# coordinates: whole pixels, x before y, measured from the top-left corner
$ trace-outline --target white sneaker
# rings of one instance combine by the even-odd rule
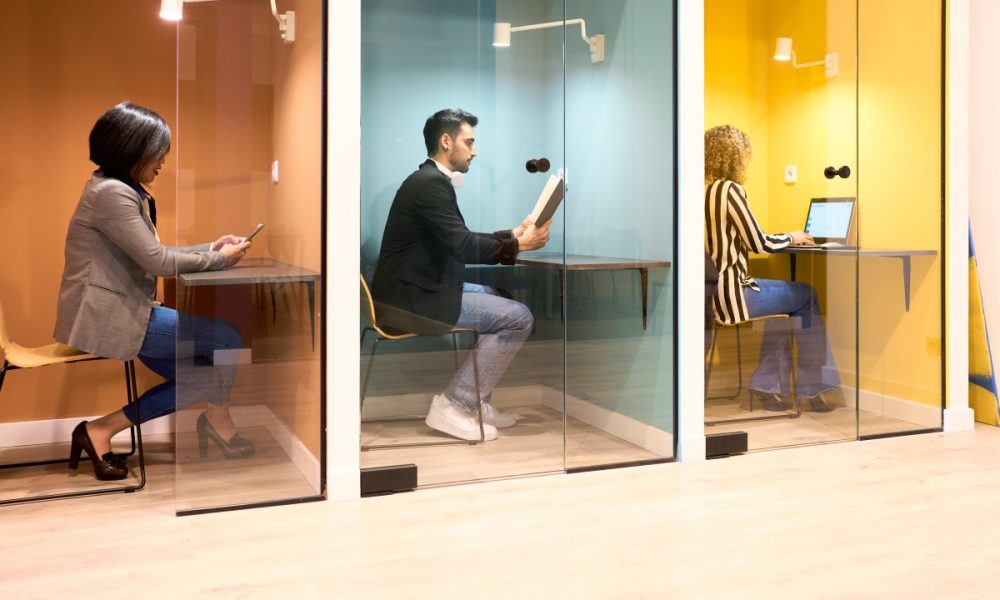
[[[501,412],[488,403],[483,402],[483,416],[484,424],[489,424],[499,429],[511,427],[516,424],[517,420],[516,416],[510,413]]]
[[[425,420],[426,424],[433,429],[437,430],[457,438],[468,441],[477,441],[481,439],[479,423],[477,416],[470,414],[443,395],[439,394],[434,396],[430,409]],[[486,441],[496,440],[497,436],[497,429],[492,425],[483,422],[483,432]]]

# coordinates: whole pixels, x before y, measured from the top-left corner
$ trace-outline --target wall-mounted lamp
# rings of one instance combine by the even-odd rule
[[[278,23],[282,39],[284,42],[289,44],[295,41],[295,15],[294,11],[289,11],[279,14],[277,11],[276,0],[270,0],[270,5],[272,14]],[[173,21],[180,21],[183,17],[183,7],[185,3],[214,1],[212,0],[161,0],[161,5],[159,15],[162,19]]]
[[[796,54],[792,47],[793,42],[792,38],[784,37],[778,37],[776,43],[773,59],[777,61],[782,62],[786,62],[791,61],[793,67],[797,69],[823,65],[826,78],[834,77],[839,75],[839,54],[836,52],[827,53],[823,60],[804,63],[798,63],[796,59]]]
[[[590,51],[592,63],[604,62],[605,58],[605,34],[598,34],[588,38],[586,31],[586,25],[584,19],[570,19],[572,20],[558,21],[513,27],[509,22],[495,22],[494,27],[494,34],[493,47],[509,47],[511,43],[511,32],[517,32],[580,24],[581,28],[581,36],[584,42],[588,44]]]

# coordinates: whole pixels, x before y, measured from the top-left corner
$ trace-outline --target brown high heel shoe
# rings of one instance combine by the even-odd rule
[[[197,420],[196,429],[198,437],[199,453],[202,458],[206,458],[208,451],[208,440],[211,439],[219,448],[222,453],[227,459],[246,458],[253,456],[255,452],[255,444],[237,433],[227,440],[220,435],[208,421],[207,417],[202,413]]]
[[[751,389],[749,392],[749,399],[751,411],[753,406],[754,401],[758,401],[766,411],[775,412],[783,412],[791,409],[792,405],[783,401],[778,394],[766,393]]]
[[[71,451],[68,466],[70,470],[77,470],[81,454],[85,450],[93,465],[95,475],[98,480],[118,480],[125,479],[128,475],[128,469],[123,465],[118,463],[118,459],[111,451],[98,458],[86,426],[87,422],[83,421],[73,430],[71,438]]]
[[[823,392],[810,397],[802,397],[809,402],[810,407],[813,412],[825,413],[833,411],[838,407],[834,403],[827,401],[823,396]]]

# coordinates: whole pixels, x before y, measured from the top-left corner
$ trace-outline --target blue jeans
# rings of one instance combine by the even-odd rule
[[[234,350],[242,347],[242,339],[237,329],[229,322],[179,313],[173,309],[157,306],[152,311],[146,334],[137,359],[167,381],[151,388],[140,396],[138,415],[134,405],[128,405],[122,410],[131,423],[141,423],[173,413],[177,408],[202,399],[219,406],[227,404],[236,372],[233,364],[214,364],[215,350]],[[177,394],[178,370],[183,392],[179,400]]]
[[[802,283],[779,280],[757,279],[760,292],[747,287],[743,290],[750,316],[755,318],[768,315],[787,314],[793,318],[792,324],[798,349],[798,358],[796,368],[796,395],[811,397],[840,385],[839,375],[834,367],[828,340],[815,291],[811,286]],[[750,389],[766,393],[776,393],[787,397],[790,392],[789,376],[792,350],[784,323],[769,320],[765,326],[758,367],[751,377],[749,385]],[[824,382],[824,370],[829,374]],[[800,321],[801,325],[796,328],[795,321]]]
[[[479,376],[479,389],[483,401],[489,401],[493,390],[524,342],[530,334],[533,326],[533,317],[529,309],[521,303],[497,295],[495,289],[476,284],[464,283],[461,310],[455,327],[474,330],[480,333],[477,348],[477,357]],[[473,362],[471,353],[455,374],[444,392],[446,397],[471,412],[478,410]]]

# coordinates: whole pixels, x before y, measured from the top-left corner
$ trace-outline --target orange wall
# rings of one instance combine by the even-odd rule
[[[297,42],[284,45],[266,2],[225,1],[188,5],[180,28],[158,19],[155,1],[111,0],[98,3],[48,0],[44,3],[12,3],[0,27],[0,52],[24,59],[8,62],[4,92],[0,97],[5,135],[0,138],[0,177],[6,192],[0,196],[0,254],[7,259],[0,268],[0,294],[13,340],[28,346],[51,343],[66,226],[93,165],[87,159],[87,135],[99,114],[124,99],[154,108],[166,119],[174,134],[174,145],[154,189],[159,211],[159,232],[165,243],[200,243],[225,233],[246,234],[257,220],[267,223],[249,256],[271,256],[319,271],[321,251],[320,186],[322,19],[320,0],[283,1],[281,9],[298,13]],[[241,376],[253,380],[263,376],[283,390],[271,407],[317,456],[319,451],[319,350],[310,348],[306,297],[296,285],[280,288],[276,325],[269,314],[251,322],[255,355],[276,360],[270,341],[293,339],[294,356],[281,349],[282,370],[246,368]],[[123,404],[121,366],[111,361],[11,373],[0,396],[0,423],[104,414]],[[273,159],[281,161],[280,184],[270,183],[269,168]],[[140,383],[140,391],[150,386],[156,377],[148,373]],[[174,301],[171,282],[166,301]],[[320,324],[316,317],[317,345]]]
[[[175,123],[175,28],[159,19],[153,3],[130,0],[77,1],[73,0],[47,0],[43,2],[5,2],[0,23],[0,55],[9,58],[3,62],[3,91],[0,95],[0,117],[4,134],[0,138],[0,179],[4,191],[0,196],[0,295],[12,339],[25,346],[51,343],[59,284],[63,266],[63,246],[68,221],[94,165],[89,162],[87,140],[90,129],[102,112],[125,99],[156,109],[172,127]],[[30,371],[15,371],[7,377],[0,398],[0,423],[106,413],[124,403],[122,365],[108,361]],[[176,163],[171,152],[155,188],[164,242],[173,241]]]

